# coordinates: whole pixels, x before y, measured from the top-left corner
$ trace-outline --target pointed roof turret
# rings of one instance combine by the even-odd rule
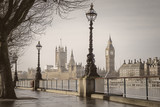
[[[109,35],[108,45],[111,44],[112,44],[112,42],[110,34]]]
[[[112,44],[112,40],[110,35],[109,33],[109,38],[107,46],[107,49],[114,49],[114,48]]]
[[[71,52],[70,62],[69,60],[69,65],[75,65],[74,55],[73,54],[73,49]]]
[[[73,49],[71,52],[71,57],[75,57],[73,55]]]
[[[109,42],[112,43],[111,36],[109,33]]]

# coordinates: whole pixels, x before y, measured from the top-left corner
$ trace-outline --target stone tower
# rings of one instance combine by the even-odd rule
[[[115,51],[113,46],[112,43],[111,37],[109,37],[109,39],[108,44],[105,51],[106,63],[106,70],[107,74],[113,73],[115,70]]]
[[[55,52],[55,66],[62,71],[66,71],[67,55],[67,48],[66,46],[64,50],[64,47],[60,46],[59,46],[57,50],[57,46]]]

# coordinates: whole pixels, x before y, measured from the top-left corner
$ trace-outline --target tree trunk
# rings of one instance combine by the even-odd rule
[[[8,52],[8,44],[7,40],[1,40],[0,43],[0,67],[1,77],[2,77],[0,81],[1,81],[2,87],[1,91],[2,89],[2,91],[0,95],[2,96],[0,96],[1,98],[10,99],[16,99],[16,95],[14,89],[12,79],[11,69],[10,64]]]

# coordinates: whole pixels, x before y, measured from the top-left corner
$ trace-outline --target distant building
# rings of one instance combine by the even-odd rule
[[[155,76],[160,75],[160,59],[159,59],[156,57],[153,59],[150,58],[146,60],[148,61],[146,62],[144,68],[145,66],[145,75]]]
[[[18,80],[19,79],[27,79],[28,77],[27,78],[28,74],[26,71],[17,71]],[[12,71],[12,79],[14,80],[15,71]]]
[[[67,61],[67,47],[64,48],[60,46],[57,48],[56,46],[55,53],[55,67],[52,68],[51,65],[45,68],[48,68],[46,69],[45,70],[42,74],[42,78],[45,79],[64,79],[79,78],[83,76],[84,74],[84,66],[83,68],[82,63],[79,63],[77,64],[74,59],[73,51],[71,51],[71,54],[70,59],[68,64]]]
[[[104,77],[106,76],[106,70],[104,68],[102,69],[98,67],[97,70],[97,74],[98,72],[99,76]]]
[[[46,70],[47,69],[53,69],[55,67],[52,65],[46,65],[44,69]]]
[[[109,77],[118,76],[118,74],[115,70],[115,51],[114,47],[112,43],[111,37],[109,37],[109,40],[107,46],[105,50],[106,65],[106,77]]]
[[[60,70],[62,71],[60,72],[64,72],[68,70],[66,68],[67,60],[67,48],[66,46],[64,50],[64,48],[59,46],[57,50],[57,48],[56,46],[55,53],[55,66]]]
[[[69,62],[67,64],[67,47],[63,48],[65,47],[60,46],[57,48],[56,46],[55,51],[55,66],[51,65],[46,65],[43,72],[42,70],[41,72],[43,80],[44,79],[74,79],[82,77],[85,73],[84,66],[83,68],[82,63],[76,63],[74,58],[73,51],[71,51],[71,54]],[[22,79],[34,79],[35,77],[36,72],[36,68],[29,68],[27,73],[20,73],[25,75],[24,76],[22,75],[17,75]],[[106,73],[105,69],[103,69],[97,68],[97,73],[102,77],[103,77],[107,74]]]
[[[36,72],[36,68],[28,68],[27,77],[27,79],[34,79],[35,77]]]
[[[135,59],[133,63],[132,60],[129,60],[127,64],[126,64],[125,60],[123,64],[119,69],[119,76],[122,77],[127,77],[142,76],[156,76],[160,75],[160,58],[159,60],[156,56],[154,59],[149,58],[149,60],[148,58],[146,62],[143,61],[142,63],[141,58],[139,61]]]

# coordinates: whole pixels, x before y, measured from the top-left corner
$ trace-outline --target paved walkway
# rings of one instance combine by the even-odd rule
[[[136,106],[123,104],[112,102],[105,101],[105,100],[82,98],[76,96],[72,96],[59,94],[43,92],[35,92],[30,90],[26,90],[16,89],[16,93],[18,98],[18,100],[6,100],[0,99],[0,107],[138,107]]]

